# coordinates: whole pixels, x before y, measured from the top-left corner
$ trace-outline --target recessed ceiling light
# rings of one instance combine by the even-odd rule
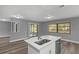
[[[54,18],[54,16],[48,15],[48,16],[44,18],[46,19],[50,19]]]
[[[20,15],[13,15],[10,17],[20,19],[24,19],[24,17]]]

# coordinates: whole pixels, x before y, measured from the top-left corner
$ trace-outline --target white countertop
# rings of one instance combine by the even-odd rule
[[[51,41],[46,43],[42,45],[39,45],[33,42],[39,41],[38,38],[39,37],[35,37],[25,40],[26,42],[35,48],[39,50],[44,47],[57,40],[61,38],[62,37],[53,36],[49,35],[45,35],[40,37],[43,38],[39,40],[46,39],[51,40]]]
[[[0,38],[6,37],[10,37],[10,35],[0,35]]]

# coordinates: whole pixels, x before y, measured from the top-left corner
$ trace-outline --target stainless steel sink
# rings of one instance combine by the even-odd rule
[[[39,45],[45,44],[46,43],[52,40],[44,39],[40,41],[36,41],[35,43]]]

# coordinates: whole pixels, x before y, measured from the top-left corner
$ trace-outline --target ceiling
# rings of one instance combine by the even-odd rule
[[[23,16],[25,20],[29,20],[41,22],[49,21],[54,20],[58,20],[66,18],[74,17],[78,17],[79,15],[79,5],[65,5],[64,8],[60,8],[59,5],[0,5],[0,18],[9,18],[14,15],[18,15]],[[54,16],[51,18],[45,18],[49,16]]]

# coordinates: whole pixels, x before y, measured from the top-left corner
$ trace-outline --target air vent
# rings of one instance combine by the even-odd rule
[[[61,5],[58,7],[63,8],[64,8],[64,5]]]

